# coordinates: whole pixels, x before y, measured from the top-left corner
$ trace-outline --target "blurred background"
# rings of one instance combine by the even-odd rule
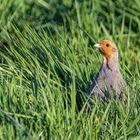
[[[36,29],[42,28],[44,29],[50,27],[54,28],[58,28],[61,26],[66,26],[68,30],[72,23],[80,27],[87,32],[95,39],[99,38],[99,31],[103,33],[103,35],[107,33],[117,38],[120,34],[124,34],[123,38],[130,30],[133,37],[138,35],[140,29],[139,18],[139,13],[140,5],[138,0],[131,1],[123,0],[111,1],[113,0],[107,1],[108,0],[103,1],[93,0],[95,1],[89,0],[84,0],[86,1],[80,0],[38,0],[4,0],[6,1],[1,0],[0,9],[1,13],[0,15],[1,23],[0,27],[1,31],[5,29],[10,30],[11,28],[11,23],[15,24],[22,29],[24,24],[28,24]],[[95,36],[95,32],[96,34],[98,36]]]

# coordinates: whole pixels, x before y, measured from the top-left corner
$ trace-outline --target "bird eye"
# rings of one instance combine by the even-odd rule
[[[109,47],[111,45],[107,44],[106,43],[106,47]]]

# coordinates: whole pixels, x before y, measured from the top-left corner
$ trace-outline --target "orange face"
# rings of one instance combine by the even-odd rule
[[[108,40],[103,40],[99,42],[99,44],[94,45],[99,48],[100,52],[109,60],[112,59],[113,55],[116,55],[113,53],[117,52],[117,48],[115,44],[112,42]]]

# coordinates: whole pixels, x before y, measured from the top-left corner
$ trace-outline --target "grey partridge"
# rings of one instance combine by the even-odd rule
[[[103,61],[99,71],[94,81],[90,87],[88,91],[88,94],[91,96],[95,95],[93,94],[98,94],[99,96],[100,97],[105,100],[108,100],[110,95],[114,93],[115,97],[117,97],[124,100],[128,99],[125,97],[127,96],[123,96],[122,93],[128,91],[128,87],[122,76],[121,72],[120,71],[118,55],[118,50],[115,44],[112,42],[108,40],[103,40],[98,43],[100,44],[96,44],[95,47],[97,47],[103,56]]]

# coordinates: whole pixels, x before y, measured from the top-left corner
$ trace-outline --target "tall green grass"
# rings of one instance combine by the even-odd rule
[[[112,1],[86,0],[88,1],[76,0],[34,0],[27,1],[17,0],[0,0],[0,89],[0,139],[64,139],[68,140],[95,139],[103,139],[107,140],[112,139],[117,140],[140,139],[140,79],[140,43],[139,39],[140,29],[140,7],[139,0],[131,1],[124,0]],[[90,114],[85,111],[86,100],[85,100],[86,92],[92,82],[92,79],[98,71],[102,60],[102,58],[98,51],[93,47],[93,44],[104,38],[113,40],[117,44],[120,54],[120,65],[123,76],[130,88],[128,95],[128,102],[124,103],[117,100],[112,99],[107,103],[103,103],[97,98],[93,99],[93,107]]]

